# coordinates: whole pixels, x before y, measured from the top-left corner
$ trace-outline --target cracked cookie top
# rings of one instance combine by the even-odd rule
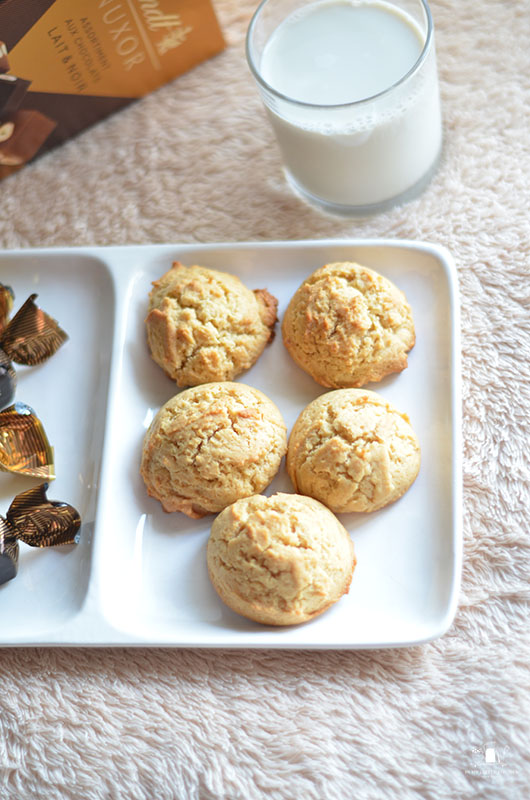
[[[312,498],[293,494],[278,493],[270,497],[259,495],[239,500],[219,514],[213,523],[207,549],[207,561],[210,578],[221,599],[234,611],[258,622],[273,625],[290,625],[307,621],[321,613],[348,591],[356,561],[352,542],[346,529],[326,507]]]
[[[411,309],[403,293],[389,280],[371,269],[352,262],[338,262],[329,264],[315,271],[299,288],[291,299],[283,319],[282,330],[284,344],[294,361],[323,386],[332,388],[359,387],[369,382],[378,381],[390,373],[402,371],[407,365],[407,354],[416,341]]]
[[[194,518],[218,512],[238,499],[261,492],[272,480],[278,470],[286,448],[286,426],[278,409],[272,401],[257,389],[241,383],[217,382],[190,388],[181,392],[167,402],[158,412],[144,438],[141,465],[141,471],[148,493],[160,501],[165,511],[180,511]]]
[[[175,261],[172,268],[153,284],[149,297],[148,314],[145,321],[149,348],[153,359],[179,387],[192,386],[207,382],[231,380],[254,364],[272,338],[277,317],[277,300],[264,289],[251,291],[236,276],[199,266],[185,266]]]
[[[298,417],[289,437],[287,460],[287,470],[296,491],[317,498],[335,512],[368,512],[377,510],[401,497],[416,479],[420,465],[420,447],[407,415],[401,413],[375,392],[357,389],[342,389],[323,394],[307,406]]]

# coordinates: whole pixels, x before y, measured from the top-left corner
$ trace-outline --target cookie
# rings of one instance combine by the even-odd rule
[[[272,401],[261,392],[245,384],[229,382],[216,382],[188,388],[169,400],[158,412],[144,438],[140,471],[149,495],[158,499],[166,512],[180,511],[195,519],[210,513],[216,513],[240,498],[258,493],[268,486],[277,472],[286,449],[286,427],[279,411]]]
[[[149,310],[145,321],[148,345],[152,358],[179,387],[192,386],[207,382],[230,381],[254,364],[272,338],[277,317],[277,300],[265,290],[250,291],[236,276],[199,266],[185,266],[176,261],[170,270],[154,283],[149,296]]]
[[[240,500],[227,508],[214,519],[207,547],[207,562],[210,580],[223,602],[236,612],[252,620],[269,625],[290,625],[305,622],[319,615],[348,592],[356,561],[352,542],[346,529],[326,507],[312,498],[291,494],[279,493],[269,497],[258,495]]]
[[[358,389],[342,389],[323,394],[308,405],[299,416],[290,434],[287,457],[287,470],[296,491],[318,499],[335,512],[369,512],[377,510],[396,500],[406,492],[417,476],[420,465],[420,446],[406,414],[402,414],[375,392]]]
[[[283,342],[294,361],[320,384],[330,388],[360,387],[369,382],[379,381],[388,374],[400,371],[407,367],[407,354],[415,342],[415,332],[411,309],[404,295],[391,281],[368,268],[352,262],[338,262],[329,264],[315,271],[298,289],[290,301],[282,322]]]

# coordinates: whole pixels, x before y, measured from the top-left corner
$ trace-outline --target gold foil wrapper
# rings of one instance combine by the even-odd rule
[[[0,283],[0,335],[7,324],[14,300],[14,294],[12,288]]]
[[[55,477],[54,454],[47,437],[43,426],[33,410],[26,404],[18,402],[0,412],[0,470],[52,481]]]
[[[6,326],[0,336],[0,346],[9,358],[16,363],[32,366],[42,363],[55,353],[68,338],[67,334],[61,329],[58,323],[35,304],[36,294],[32,294],[26,301]]]
[[[78,544],[81,521],[80,515],[74,507],[62,501],[49,501],[46,494],[48,487],[48,483],[44,483],[39,486],[17,495],[10,506],[7,516],[7,521],[16,529],[16,538],[33,547],[46,547],[67,544]]]

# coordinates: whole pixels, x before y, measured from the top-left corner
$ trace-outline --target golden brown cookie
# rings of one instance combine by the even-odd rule
[[[282,333],[285,346],[295,362],[323,386],[332,388],[355,387],[379,380],[391,373],[403,370],[407,365],[407,354],[415,342],[415,332],[411,309],[404,295],[391,281],[368,268],[352,262],[330,263],[315,271],[299,288],[290,301],[282,323]]]
[[[238,499],[260,492],[270,483],[278,470],[286,448],[286,427],[279,411],[272,401],[256,389],[241,383],[219,382],[199,385],[181,392],[167,402],[158,412],[144,438],[141,465],[141,471],[148,493],[160,501],[165,511],[180,511],[194,518],[218,512]]]
[[[335,512],[368,512],[377,510],[401,497],[416,479],[420,465],[420,446],[407,416],[398,411],[375,392],[357,389],[344,389],[325,393],[309,404],[299,416],[290,434],[287,457],[287,470],[296,491],[317,498]]]
[[[252,620],[269,625],[289,625],[305,622],[323,612],[348,592],[356,561],[352,542],[346,529],[326,507],[312,498],[291,494],[279,493],[269,497],[258,495],[240,500],[228,507],[214,519],[207,548],[207,565],[212,584],[223,601],[234,611]]]
[[[197,266],[185,266],[176,261],[170,270],[154,283],[149,298],[149,310],[145,321],[149,348],[152,358],[181,387],[216,381],[231,380],[254,364],[272,338],[277,317],[277,300],[265,290],[250,291],[237,277],[224,272]]]

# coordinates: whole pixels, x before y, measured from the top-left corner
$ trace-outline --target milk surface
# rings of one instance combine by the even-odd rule
[[[372,2],[359,5],[329,0],[294,14],[279,27],[266,45],[261,66],[263,78],[276,90],[298,101],[326,105],[348,103],[368,98],[385,90],[403,77],[414,65],[422,51],[424,38],[412,19],[386,3]]]
[[[260,68],[262,77],[280,96],[267,104],[288,172],[301,190],[328,203],[349,206],[367,206],[382,203],[405,192],[429,172],[438,155],[441,145],[441,122],[435,57],[433,48],[419,70],[404,80],[422,54],[425,35],[413,18],[384,0],[324,0],[307,6],[288,17],[273,33],[263,50]]]

